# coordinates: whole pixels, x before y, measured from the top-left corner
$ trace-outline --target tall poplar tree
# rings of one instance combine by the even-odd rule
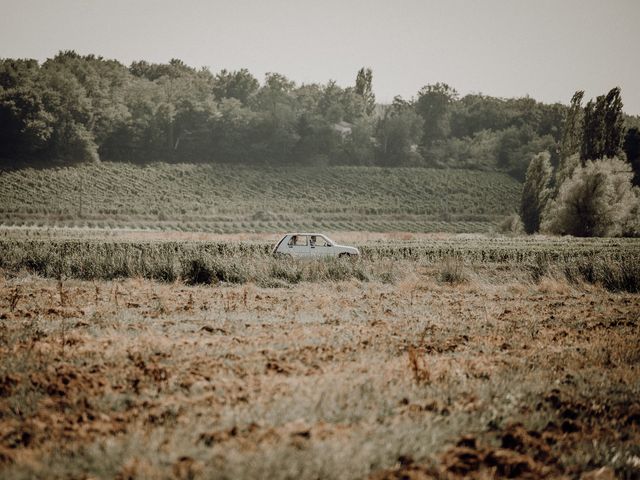
[[[604,100],[604,130],[605,132],[603,157],[614,157],[621,153],[624,139],[625,129],[622,109],[623,105],[621,97],[621,91],[619,87],[615,87],[608,92]]]
[[[571,100],[570,106],[565,119],[563,131],[559,149],[559,163],[555,178],[555,185],[556,193],[563,181],[571,176],[572,172],[579,163],[579,155],[583,139],[583,121],[584,115],[582,107],[582,102],[585,92],[580,90],[575,92]]]
[[[595,102],[591,99],[584,108],[583,137],[580,155],[583,167],[587,161],[616,156],[622,151],[622,144],[624,137],[624,122],[622,114],[622,103],[619,87],[615,87],[605,95],[598,96]]]
[[[560,147],[560,161],[574,154],[579,152],[582,141],[583,117],[582,102],[584,95],[584,91],[580,90],[575,92],[571,100],[565,119]]]
[[[365,103],[365,109],[368,115],[372,114],[375,108],[375,96],[372,90],[372,72],[371,68],[363,68],[358,71],[356,79],[355,92],[362,97]]]

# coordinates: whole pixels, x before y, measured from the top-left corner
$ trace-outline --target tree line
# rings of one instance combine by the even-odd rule
[[[584,237],[601,236],[640,236],[640,136],[638,127],[625,128],[620,88],[613,88],[606,95],[601,95],[582,106],[584,91],[576,91],[567,110],[559,150],[559,162],[554,169],[549,152],[541,152],[533,157],[527,169],[521,203],[520,213],[524,229],[528,234],[542,231],[557,234],[567,234]]]
[[[640,118],[625,115],[619,87],[584,103],[584,91],[577,91],[568,105],[540,103],[530,98],[505,99],[475,94],[460,97],[456,90],[443,82],[424,86],[411,100],[396,96],[391,104],[378,104],[373,93],[373,71],[364,67],[356,73],[353,86],[342,87],[333,82],[298,85],[283,75],[269,72],[261,82],[245,69],[213,73],[207,68],[196,69],[175,58],[164,65],[138,61],[126,66],[117,61],[65,51],[42,63],[26,59],[0,59],[0,168],[14,168],[33,164],[52,166],[104,160],[137,163],[170,162],[258,164],[418,166],[499,170],[525,181],[520,211],[523,229],[530,234],[538,231],[585,236],[640,235]]]
[[[279,73],[267,73],[262,83],[247,70],[211,72],[208,68],[194,69],[176,58],[163,65],[137,60],[127,67],[117,61],[66,50],[40,64],[36,60],[0,59],[0,167],[14,167],[29,163],[56,165],[102,160],[138,163],[157,162],[214,162],[260,164],[420,166],[503,170],[522,180],[532,155],[549,150],[553,164],[559,163],[564,122],[571,107],[560,104],[545,105],[530,98],[503,99],[477,94],[460,97],[453,87],[440,83],[425,86],[410,100],[397,97],[388,106],[377,103],[372,89],[373,71],[363,68],[357,72],[353,86],[342,87],[333,82],[298,85]]]

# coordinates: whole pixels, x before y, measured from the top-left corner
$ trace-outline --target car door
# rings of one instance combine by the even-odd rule
[[[293,256],[310,256],[309,239],[307,235],[293,235],[289,241],[287,247],[287,252]]]
[[[320,235],[315,235],[310,238],[310,247],[311,255],[315,257],[326,257],[332,255],[333,249],[330,244],[328,240],[324,236]]]

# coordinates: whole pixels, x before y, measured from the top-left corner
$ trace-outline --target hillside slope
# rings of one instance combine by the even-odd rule
[[[410,231],[487,232],[516,209],[522,185],[505,174],[490,172],[412,168],[344,167],[296,168],[240,167],[225,165],[157,164],[145,166],[105,163],[42,170],[26,169],[0,173],[0,224],[76,227],[141,228],[229,233],[244,232],[274,232],[293,229],[339,231]]]

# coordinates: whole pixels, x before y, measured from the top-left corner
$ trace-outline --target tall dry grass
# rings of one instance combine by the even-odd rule
[[[360,246],[362,256],[356,259],[305,259],[275,258],[270,255],[271,244],[258,241],[234,242],[105,241],[76,239],[72,240],[32,240],[22,239],[0,240],[0,268],[12,274],[24,270],[46,277],[103,280],[140,277],[165,282],[182,281],[189,284],[216,284],[221,282],[235,284],[253,283],[262,286],[279,287],[305,282],[339,281],[350,280],[395,283],[413,272],[437,272],[437,280],[449,284],[465,283],[475,276],[493,278],[527,274],[534,283],[549,275],[565,278],[572,283],[599,284],[612,291],[640,292],[640,242],[631,240],[605,240],[578,242],[570,240],[546,239],[530,240],[461,238],[461,239],[374,242]]]

